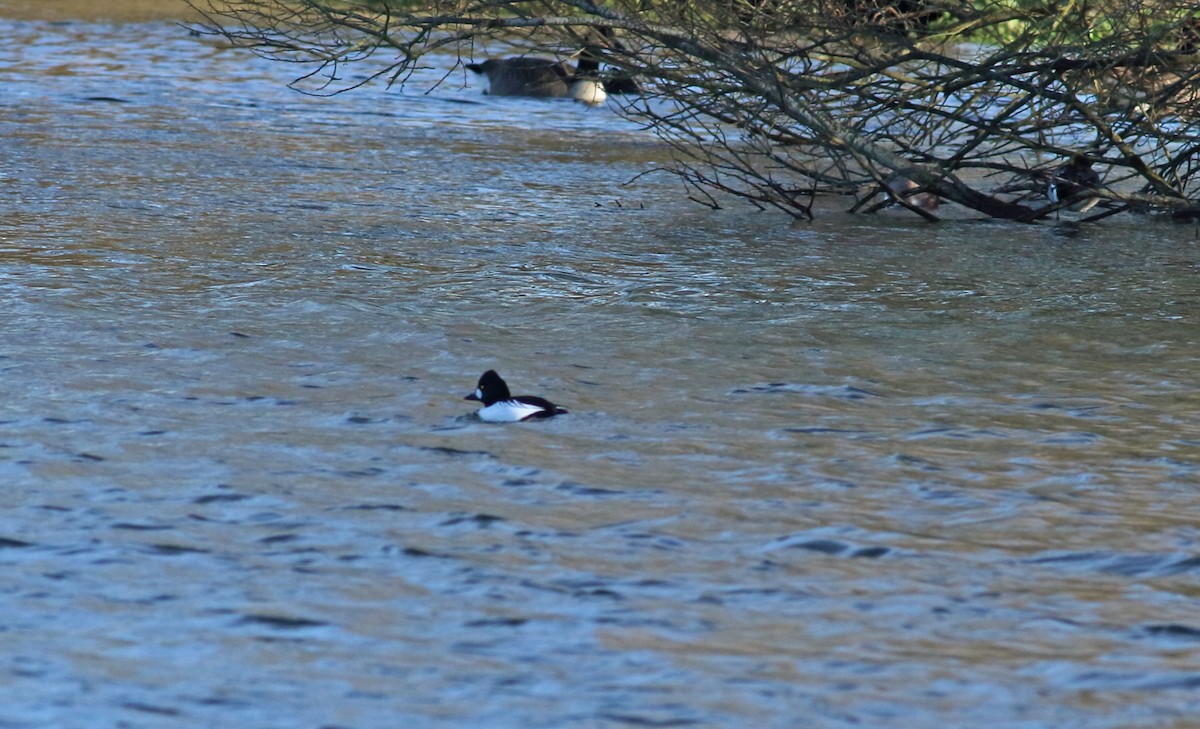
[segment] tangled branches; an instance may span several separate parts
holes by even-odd
[[[272,59],[314,64],[298,81],[311,91],[335,93],[380,77],[403,83],[429,53],[462,53],[481,40],[503,40],[523,52],[585,48],[599,56],[609,74],[637,77],[642,93],[622,104],[621,111],[647,124],[678,151],[678,172],[699,194],[696,198],[716,206],[716,190],[800,217],[809,216],[814,195],[878,192],[895,178],[991,217],[1028,221],[1051,215],[1074,200],[1046,201],[1043,194],[1061,164],[1085,160],[1104,180],[1087,194],[1104,200],[1095,219],[1128,209],[1188,213],[1200,207],[1200,18],[1189,0],[1096,0],[1086,3],[1055,3],[1039,0],[910,0],[893,4],[874,0],[672,0],[650,4],[637,0],[436,0],[432,2],[309,0],[188,0],[205,17],[200,29]],[[342,65],[377,65],[348,86],[340,86]]]

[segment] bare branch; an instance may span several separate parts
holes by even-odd
[[[1113,202],[1112,209],[1188,210],[1200,207],[1200,69],[1200,15],[1190,0],[1092,0],[1087,3],[1004,3],[964,0],[736,0],[666,0],[662,2],[570,0],[187,0],[202,16],[196,29],[267,58],[304,65],[294,85],[308,93],[335,94],[378,79],[404,84],[423,62],[437,67],[484,42],[563,58],[586,51],[604,64],[603,80],[636,78],[641,94],[618,104],[619,111],[655,132],[677,152],[679,174],[693,199],[716,208],[716,193],[733,195],[759,208],[782,210],[798,218],[811,217],[814,195],[878,190],[894,175],[987,216],[1027,221],[1045,217],[1059,209],[1041,197],[1053,169],[1082,154],[1104,178],[1096,194]],[[341,70],[350,63],[361,69],[348,81]],[[929,216],[901,198],[900,206]]]

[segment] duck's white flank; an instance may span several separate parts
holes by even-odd
[[[482,408],[477,411],[479,418],[486,422],[518,422],[532,415],[546,411],[541,406],[524,403],[514,400],[504,400]]]

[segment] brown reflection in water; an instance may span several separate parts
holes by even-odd
[[[52,2],[45,0],[0,0],[0,17],[27,20],[64,21],[68,20],[91,21],[140,22],[165,19],[174,20],[191,17],[193,14],[183,0],[56,0]]]

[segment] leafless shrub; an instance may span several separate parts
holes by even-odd
[[[188,0],[203,16],[198,28],[270,59],[307,64],[294,85],[310,93],[338,93],[379,78],[401,84],[435,52],[471,55],[479,45],[564,55],[585,48],[599,55],[611,75],[638,79],[641,93],[620,104],[622,112],[646,124],[678,152],[677,171],[702,203],[717,206],[717,192],[806,218],[816,194],[863,195],[881,190],[898,175],[922,189],[989,216],[1026,221],[1053,214],[1069,200],[1051,204],[1041,195],[1061,164],[1082,155],[1102,176],[1103,217],[1126,209],[1168,211],[1184,215],[1198,208],[1197,173],[1200,167],[1200,12],[1188,1],[1093,0],[1084,4],[1037,0],[908,0],[896,3],[877,0],[673,0],[651,3],[640,0],[450,0],[429,2],[309,0]],[[368,72],[348,82],[342,68],[350,64]]]

